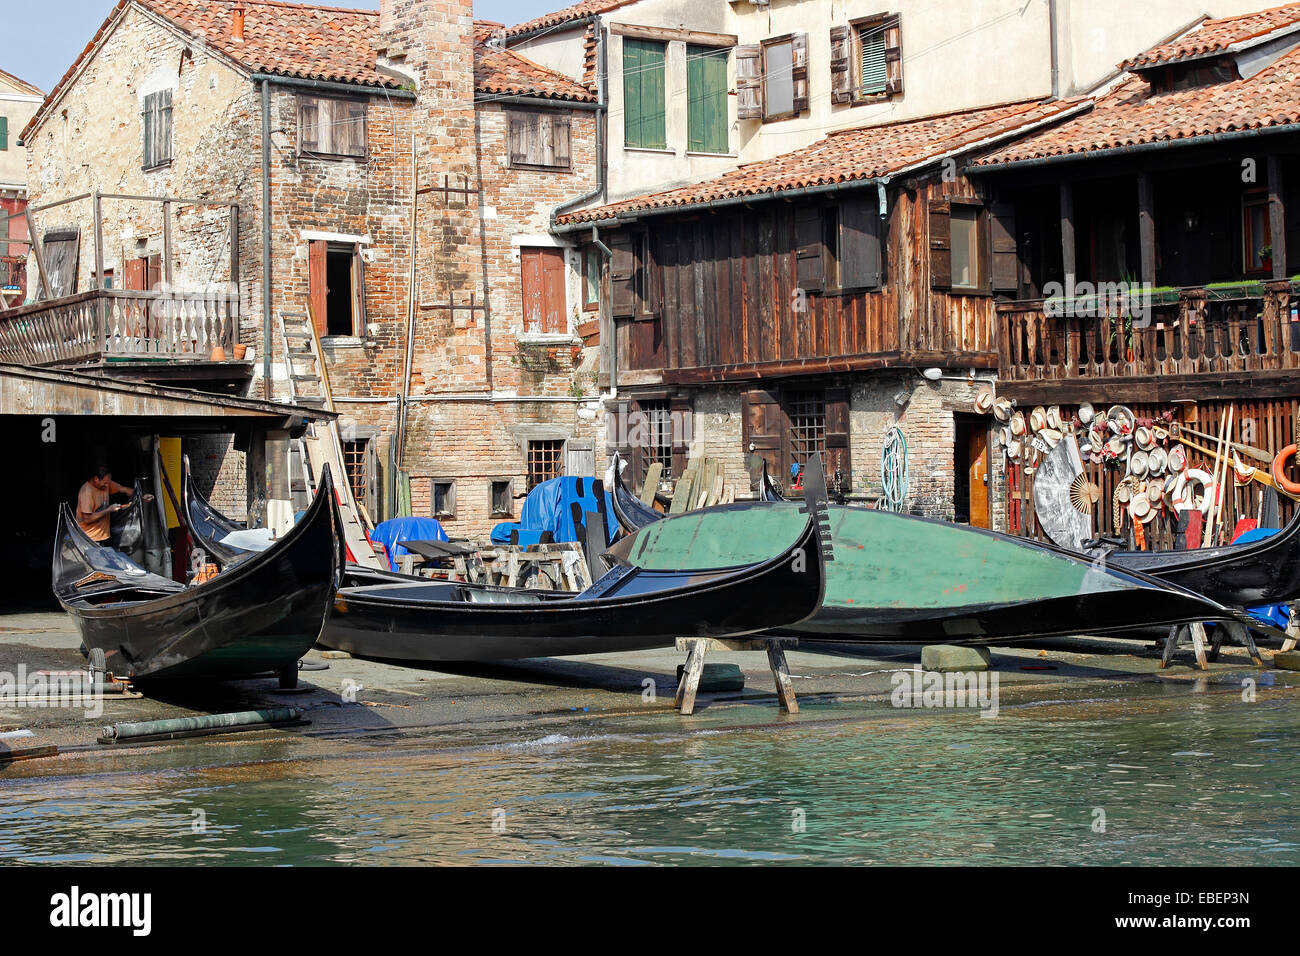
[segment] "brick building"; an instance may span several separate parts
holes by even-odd
[[[378,13],[256,0],[121,0],[23,132],[35,206],[89,194],[89,198],[37,215],[38,236],[73,237],[56,296],[104,288],[191,298],[223,290],[230,300],[200,322],[211,335],[182,355],[155,341],[168,363],[121,363],[108,341],[86,350],[76,364],[152,380],[176,376],[200,387],[284,400],[288,387],[277,317],[312,307],[343,425],[354,488],[375,515],[383,514],[397,465],[410,476],[416,514],[436,511],[452,534],[479,535],[516,509],[529,484],[558,470],[596,468],[596,326],[584,318],[583,252],[548,233],[553,209],[592,192],[596,180],[597,91],[490,43],[494,24],[475,24],[470,1],[384,0]],[[239,514],[245,508],[246,460],[237,446],[207,440],[188,449],[218,506]],[[105,306],[110,331],[133,322],[120,294]],[[249,348],[241,360],[210,355],[208,346],[237,342]],[[170,202],[150,203],[116,196],[159,197]]]

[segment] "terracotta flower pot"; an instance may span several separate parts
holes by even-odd
[[[210,357],[211,361],[226,361],[227,355],[223,347],[217,344],[212,350]]]
[[[247,351],[247,345],[243,344],[235,344],[233,347],[233,355],[235,360],[242,360],[245,358]]]

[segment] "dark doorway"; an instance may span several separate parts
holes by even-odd
[[[309,296],[318,334],[324,336],[357,337],[364,322],[362,315],[364,296],[362,289],[362,261],[357,245],[312,241],[309,247]]]
[[[955,420],[954,471],[954,509],[956,522],[986,529],[991,528],[988,434],[987,420],[981,417],[957,414]]]

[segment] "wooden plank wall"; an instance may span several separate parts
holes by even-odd
[[[1275,453],[1295,440],[1296,402],[1291,399],[1235,402],[1236,409],[1232,440]],[[1025,474],[1023,463],[1011,462],[1006,471],[1009,531],[1040,540],[1047,540],[1033,512],[1033,476]],[[1087,463],[1084,468],[1091,480],[1101,488],[1102,496],[1093,516],[1093,534],[1126,536],[1132,524],[1126,512],[1122,511],[1120,527],[1113,522],[1112,496],[1124,473],[1121,466]],[[1140,418],[1154,418],[1172,409],[1177,412],[1177,419],[1202,432],[1217,435],[1222,420],[1232,403],[1221,401],[1209,401],[1191,405],[1127,405]],[[1232,482],[1233,490],[1225,522],[1228,534],[1238,518],[1258,516],[1262,486],[1254,481],[1243,487]],[[1145,526],[1149,550],[1170,550],[1174,544],[1175,519],[1167,509]],[[1213,462],[1209,456],[1187,448],[1189,465],[1213,474]],[[1280,512],[1283,524],[1294,514],[1295,504],[1281,495]],[[1215,448],[1215,441],[1189,437],[1208,448]],[[1072,406],[1062,406],[1062,415],[1073,415],[1077,409]]]
[[[795,312],[797,254],[793,219],[799,202],[771,201],[732,211],[649,220],[650,255],[649,317],[618,320],[618,359],[622,370],[649,371],[773,363],[918,350],[953,353],[995,351],[994,298],[988,295],[955,295],[931,289],[927,206],[931,198],[977,195],[972,184],[960,176],[955,182],[928,181],[890,190],[891,209],[886,240],[886,279],[882,290],[806,295],[807,313]]]

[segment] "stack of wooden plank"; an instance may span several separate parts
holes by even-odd
[[[735,487],[726,482],[721,461],[707,457],[690,460],[684,473],[677,481],[674,491],[670,513],[676,514],[735,501]]]

